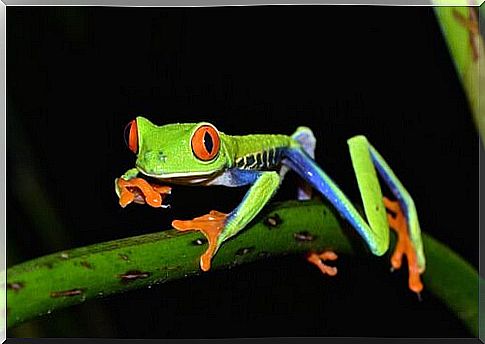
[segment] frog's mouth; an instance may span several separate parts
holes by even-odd
[[[219,174],[217,171],[199,172],[187,172],[165,173],[157,174],[153,173],[149,173],[145,171],[141,168],[137,166],[137,168],[141,173],[145,177],[152,178],[158,181],[161,181],[169,183],[186,185],[187,184],[203,184],[215,178]]]

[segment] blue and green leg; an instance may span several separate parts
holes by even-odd
[[[392,266],[396,269],[401,266],[402,255],[406,255],[409,269],[409,288],[418,294],[423,288],[419,275],[424,271],[425,263],[419,224],[415,207],[410,196],[382,157],[363,136],[356,136],[348,141],[352,162],[357,179],[367,219],[366,222],[341,190],[304,150],[298,147],[288,149],[285,153],[284,164],[297,173],[324,196],[364,239],[373,254],[381,256],[386,252],[389,246],[389,226],[397,232],[398,242],[391,260]],[[383,197],[376,171],[378,172],[393,194],[397,201],[391,201]],[[323,256],[314,255],[310,256],[314,263],[322,269],[323,264],[318,258],[328,258],[328,253],[324,253]],[[386,209],[390,210],[395,216],[386,213]]]

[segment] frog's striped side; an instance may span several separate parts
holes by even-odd
[[[251,153],[247,155],[236,158],[235,163],[235,167],[240,169],[247,170],[271,170],[278,166],[281,161],[282,153],[284,149],[283,148],[271,147],[261,152]]]
[[[273,135],[255,134],[257,135],[235,136],[224,135],[223,140],[224,144],[229,146],[228,150],[233,154],[231,165],[228,167],[233,167],[244,170],[254,170],[263,171],[276,170],[280,164],[283,151],[294,143],[291,137],[284,135]]]

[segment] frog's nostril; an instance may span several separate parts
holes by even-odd
[[[167,158],[166,155],[163,154],[163,152],[159,152],[158,155],[160,161],[165,162]]]

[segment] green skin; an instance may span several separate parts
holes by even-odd
[[[381,255],[387,251],[389,244],[389,226],[376,171],[379,172],[405,210],[406,218],[409,225],[409,235],[415,250],[420,274],[426,269],[420,230],[415,207],[412,199],[384,160],[363,136],[356,136],[348,141],[353,165],[362,197],[367,220],[363,219],[350,201],[338,187],[312,159],[315,146],[315,140],[309,128],[299,127],[292,136],[282,135],[256,135],[232,136],[219,132],[220,144],[219,152],[212,160],[202,161],[194,154],[191,141],[195,131],[203,125],[213,126],[208,123],[172,124],[158,126],[143,117],[136,117],[138,148],[136,166],[121,176],[124,180],[133,179],[140,174],[156,178],[161,181],[176,184],[209,185],[220,185],[235,187],[250,184],[250,188],[239,206],[230,213],[218,238],[216,251],[223,242],[235,235],[248,225],[274,195],[288,170],[294,170],[307,182],[325,196],[362,236],[374,254]],[[309,188],[299,188],[299,199],[306,199],[310,197]],[[117,195],[120,195],[119,185],[115,182]]]

